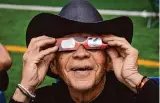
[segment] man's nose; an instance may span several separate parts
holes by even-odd
[[[83,45],[80,45],[77,50],[76,50],[72,56],[74,59],[85,59],[90,57],[90,53],[85,49]]]

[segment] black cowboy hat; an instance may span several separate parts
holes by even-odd
[[[100,34],[98,35],[104,34],[111,33],[117,36],[126,38],[126,40],[130,43],[131,43],[133,34],[133,24],[130,18],[125,16],[123,16],[109,20],[103,20],[99,12],[86,0],[73,0],[64,6],[58,15],[47,13],[41,13],[35,16],[31,21],[28,26],[26,34],[26,43],[28,47],[30,41],[32,38],[40,36],[45,35],[56,38],[59,38],[64,36],[68,34],[77,33],[85,33]],[[49,76],[54,77],[55,77],[49,70],[48,74]]]

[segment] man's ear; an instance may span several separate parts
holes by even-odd
[[[56,75],[58,75],[58,72],[56,68],[56,61],[54,59],[54,61],[50,63],[50,66],[51,72],[55,74]]]

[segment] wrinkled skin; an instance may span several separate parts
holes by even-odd
[[[86,50],[82,45],[75,51],[66,52],[62,52],[56,53],[59,47],[54,46],[55,42],[56,42],[55,38],[44,36],[37,37],[32,39],[26,52],[23,58],[23,71],[22,75],[21,84],[25,87],[32,93],[36,88],[44,80],[47,71],[50,64],[54,65],[53,61],[56,60],[56,67],[51,69],[52,72],[59,75],[65,82],[68,86],[72,97],[76,102],[89,101],[95,98],[102,90],[105,83],[105,72],[109,70],[113,70],[118,80],[128,86],[131,90],[135,91],[135,87],[141,80],[143,76],[138,72],[137,60],[138,58],[138,51],[129,44],[126,39],[112,35],[103,35],[103,42],[107,44],[108,48],[104,51],[105,50]],[[16,100],[22,101],[27,98],[21,95],[17,89],[13,98]],[[78,34],[74,34],[68,35],[65,37],[82,36],[90,36],[91,34]],[[43,49],[48,45],[54,45],[48,48]],[[110,61],[107,59],[110,58]]]
[[[78,50],[71,52],[58,53],[57,58],[57,67],[58,73],[61,77],[66,83],[68,85],[77,90],[81,91],[90,89],[97,85],[104,77],[105,73],[105,64],[107,63],[106,61],[105,54],[103,50],[87,50],[81,45],[78,49]],[[92,70],[77,70],[81,68],[82,69],[83,67],[83,69],[87,68]],[[76,70],[73,70],[74,69]]]

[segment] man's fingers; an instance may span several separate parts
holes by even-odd
[[[49,37],[44,35],[42,36],[36,37],[31,39],[29,46],[31,46],[35,44],[37,42],[44,39],[49,38],[51,37]]]
[[[129,44],[127,40],[125,38],[121,37],[119,37],[111,35],[112,36],[108,35],[110,36],[105,36],[103,40],[106,42],[111,41],[121,41],[126,43]]]
[[[44,60],[48,63],[46,64],[51,64],[49,63],[55,59],[55,53],[51,53],[47,55],[44,57]]]
[[[126,55],[124,51],[125,50],[117,47],[114,48],[118,51],[118,54],[124,58],[126,57]]]
[[[120,51],[117,52],[123,57],[131,54],[133,55],[136,55],[137,51],[136,49],[135,49],[130,45],[123,43],[125,42],[117,41],[109,41],[107,44],[112,47],[120,48],[118,49],[122,51],[118,52]],[[120,52],[121,52],[121,53],[120,54]]]
[[[107,42],[108,46],[112,46],[113,48],[113,46],[120,47],[120,48],[125,50],[132,47],[130,46],[132,45],[129,45],[123,42],[119,41],[109,41]]]
[[[45,56],[51,54],[49,53],[53,53],[57,51],[58,47],[56,46],[54,46],[55,41],[56,41],[55,38],[53,38],[45,36],[41,36],[36,38],[35,38],[31,41],[33,42],[29,44],[31,44],[28,48],[26,52],[23,57],[23,60],[26,61],[31,61],[31,60],[35,62],[35,63],[39,63],[40,61],[45,59]],[[45,60],[47,61],[45,62],[49,63],[50,62],[50,58]],[[52,44],[53,46],[51,46]]]
[[[51,53],[55,53],[58,49],[58,46],[54,46],[54,47],[46,49],[40,52],[39,56],[38,54],[38,59],[40,60]],[[48,63],[51,61],[48,59],[50,61],[45,61]]]
[[[54,44],[56,40],[54,39],[56,38],[53,38],[45,36],[39,36],[41,37],[34,38],[32,39],[28,47],[29,48],[33,48],[31,49],[36,48],[37,50],[37,48],[41,49],[40,48],[50,44]]]
[[[114,48],[109,48],[106,50],[112,61],[116,60],[119,56],[117,52]]]
[[[137,50],[134,48],[123,38],[112,36],[107,37],[109,38],[105,37],[104,40],[106,43],[106,45],[107,43],[109,47],[115,47],[119,54],[123,57],[125,57],[127,55],[137,55]]]
[[[42,41],[39,41],[35,44],[39,49],[40,50],[46,49],[54,46],[54,44],[56,40],[53,38],[49,38]]]
[[[107,49],[107,52],[110,57],[112,61],[112,64],[113,70],[118,78],[118,80],[122,81],[121,73],[122,67],[121,69],[122,65],[122,61],[124,61],[122,59],[124,58],[120,58],[118,53],[116,49],[114,48],[111,48]]]

